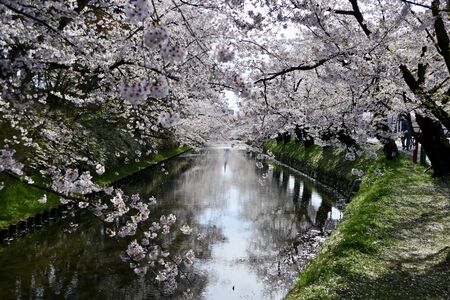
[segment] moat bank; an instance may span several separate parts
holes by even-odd
[[[60,204],[59,196],[45,189],[45,185],[49,182],[43,177],[37,174],[31,177],[34,181],[33,185],[27,184],[20,178],[0,173],[0,183],[5,186],[0,189],[0,230],[6,229],[12,225],[15,226],[21,222],[28,223],[29,218],[46,211],[58,207]],[[105,173],[101,175],[94,175],[93,179],[96,183],[104,186],[115,182],[151,166],[175,157],[190,150],[186,145],[181,147],[172,147],[168,149],[164,149],[158,153],[152,155],[137,161],[124,164],[118,164],[107,168]],[[47,203],[41,203],[37,200],[41,198],[46,195],[47,199]],[[2,235],[0,235],[0,243]]]
[[[450,189],[448,180],[431,178],[431,172],[426,172],[424,167],[414,164],[406,156],[394,161],[387,161],[380,158],[376,161],[343,162],[344,155],[337,150],[324,150],[317,146],[307,149],[292,142],[285,145],[278,145],[274,142],[269,142],[264,145],[265,150],[270,150],[276,158],[302,170],[302,159],[308,159],[310,164],[309,169],[318,166],[330,170],[328,177],[322,173],[322,180],[333,186],[333,176],[337,173],[351,182],[352,178],[350,172],[352,167],[364,168],[366,174],[362,179],[361,189],[352,199],[345,211],[342,221],[325,242],[318,254],[301,274],[295,288],[291,290],[285,299],[449,299],[448,279],[450,275],[449,267],[450,257],[450,213]]]

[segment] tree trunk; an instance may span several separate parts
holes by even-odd
[[[307,148],[314,145],[314,139],[311,135],[307,135],[304,139],[303,141],[305,148]]]
[[[448,140],[445,136],[442,127],[440,123],[428,117],[425,117],[418,114],[416,116],[416,120],[421,130],[421,134],[418,135],[418,139],[425,151],[431,163],[434,172],[432,176],[438,177],[450,175],[450,144]]]
[[[383,150],[385,157],[389,160],[393,160],[397,158],[398,156],[398,148],[394,140],[390,139],[386,139],[388,140],[384,140],[383,145],[384,143]]]
[[[285,144],[288,144],[290,142],[291,138],[291,136],[288,132],[284,132],[282,136],[283,140],[284,145]]]

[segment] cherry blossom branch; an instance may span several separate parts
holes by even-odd
[[[431,9],[433,9],[433,5],[429,6],[431,5],[421,4],[423,3],[418,3],[414,1],[406,0],[399,0],[402,2],[417,6],[424,8]],[[449,12],[450,10],[448,9],[439,9],[439,11],[444,12]]]
[[[63,198],[71,200],[77,202],[83,201],[87,201],[88,200],[84,197],[76,197],[72,195],[67,195],[54,190],[45,186],[34,184],[36,183],[30,183],[26,181],[19,176],[11,172],[7,171],[3,171],[2,173],[25,184],[39,189],[48,192],[53,193]]]
[[[198,3],[192,3],[187,1],[181,0],[180,1],[181,3],[185,5],[191,6],[199,8],[203,8],[216,10],[218,8],[214,6],[210,6],[200,3],[202,2]]]
[[[22,15],[40,24],[56,34],[66,42],[73,47],[79,49],[78,47],[65,37],[56,29],[51,26],[45,22],[33,16],[14,7],[0,0],[0,4],[2,4],[9,9],[14,12]]]
[[[260,82],[266,82],[274,79],[282,75],[295,71],[299,70],[302,71],[312,70],[317,68],[321,66],[333,58],[334,57],[331,57],[327,58],[321,59],[315,63],[310,65],[306,65],[302,64],[298,66],[284,69],[281,71],[273,73],[272,73],[267,74],[271,76],[262,78],[254,82],[256,84]]]
[[[363,16],[359,8],[359,6],[357,0],[349,0],[352,6],[353,10],[354,11],[338,10],[334,10],[334,13],[338,14],[347,15],[353,15],[368,38],[370,36],[371,32],[368,28]]]
[[[274,53],[270,51],[265,47],[254,41],[248,40],[240,40],[240,42],[243,42],[252,44],[260,48],[269,55],[274,57],[281,62],[286,65],[286,63],[281,57]]]

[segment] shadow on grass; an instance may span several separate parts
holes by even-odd
[[[395,261],[394,269],[386,274],[378,277],[375,281],[366,276],[349,272],[344,269],[340,272],[340,275],[351,280],[351,287],[343,290],[337,291],[340,299],[403,299],[407,300],[416,299],[450,299],[449,282],[450,275],[449,266],[449,247],[446,247],[437,253],[418,259],[423,261],[434,260],[439,260],[434,264],[429,264],[429,266],[420,272],[408,270],[402,267],[403,264],[418,262],[410,259]]]

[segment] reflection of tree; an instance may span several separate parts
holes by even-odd
[[[309,256],[317,250],[315,240],[308,241],[309,231],[314,228],[322,228],[331,210],[331,201],[328,196],[314,185],[312,181],[295,175],[292,194],[288,193],[289,178],[293,175],[287,169],[275,166],[272,172],[273,185],[266,188],[272,192],[270,202],[259,205],[252,202],[247,206],[259,209],[255,224],[258,232],[253,235],[248,252],[252,262],[252,267],[255,271],[267,285],[269,290],[273,290],[289,288],[296,280],[299,271],[306,263]],[[313,195],[321,197],[322,201],[318,211],[312,204]],[[304,242],[296,239],[300,237],[305,237]],[[296,252],[298,245],[301,249],[301,253]],[[267,253],[269,256],[261,256],[261,253]],[[306,241],[308,246],[302,245]]]
[[[166,241],[170,252],[183,254],[186,249],[193,248],[198,258],[204,261],[212,261],[213,247],[229,241],[219,222],[225,213],[231,213],[243,228],[248,227],[249,238],[243,263],[247,264],[262,280],[267,277],[267,286],[274,289],[283,287],[277,283],[280,278],[286,285],[295,281],[298,271],[298,263],[293,261],[292,244],[298,232],[309,230],[313,225],[311,215],[311,198],[317,193],[323,197],[322,192],[315,189],[312,183],[299,177],[295,177],[293,194],[288,190],[290,171],[276,167],[270,170],[270,176],[263,187],[258,182],[262,174],[269,171],[267,165],[260,169],[256,167],[254,158],[233,150],[226,157],[223,151],[207,151],[197,156],[177,159],[165,166],[169,174],[165,175],[160,166],[142,172],[122,182],[123,189],[129,194],[140,193],[144,200],[154,194],[158,200],[158,205],[154,207],[149,221],[157,220],[161,214],[176,213],[178,224],[190,224],[194,229],[194,233],[189,239],[176,229]],[[23,298],[31,298],[43,292],[45,298],[60,298],[66,295],[81,298],[92,298],[92,294],[101,299],[165,299],[151,280],[141,279],[132,274],[127,264],[118,259],[123,247],[104,235],[104,229],[99,221],[84,214],[77,214],[75,220],[67,220],[59,225],[54,224],[15,242],[0,252],[0,264],[3,268],[0,274],[0,299],[17,298],[18,293]],[[191,299],[198,299],[207,284],[207,277],[194,265],[189,281],[181,280],[178,285],[182,288],[189,287],[193,294]],[[322,200],[322,205],[315,214],[319,227],[330,206]],[[76,231],[69,235],[61,231],[61,225],[68,227],[71,221],[80,224]],[[206,233],[206,238],[200,242],[193,242],[196,232]],[[165,297],[174,300],[180,295]],[[236,210],[229,211],[230,206],[235,206]]]
[[[274,182],[280,183],[278,182],[280,182],[280,178],[281,170],[280,172],[279,168],[274,168],[272,174],[272,175]],[[279,188],[278,191],[280,190]]]
[[[287,189],[289,178],[289,174],[285,169],[285,171],[281,173],[283,174],[282,179],[281,186],[283,191],[286,191]]]
[[[312,226],[314,225],[314,222],[312,221],[308,211],[308,208],[312,198],[312,187],[310,183],[306,181],[302,181],[303,189],[302,194],[295,198],[295,192],[294,194],[294,198],[296,218],[298,222],[300,228],[304,231],[308,230]],[[296,182],[300,182],[300,180],[296,178]],[[297,184],[300,186],[300,183]]]
[[[138,192],[142,195],[150,195],[156,191],[159,191],[166,186],[167,182],[171,182],[186,171],[193,163],[192,159],[186,158],[176,158],[162,165],[158,165],[151,167],[145,169],[132,176],[121,179],[118,183],[123,190],[128,193],[133,193]],[[166,170],[167,174],[162,170],[162,169]]]
[[[0,278],[1,285],[0,292],[0,299],[38,298],[41,294],[48,299],[78,294],[82,295],[88,291],[95,293],[97,289],[110,288],[109,294],[115,285],[131,284],[136,278],[130,271],[127,265],[122,263],[118,258],[122,248],[117,246],[114,241],[104,236],[100,222],[85,214],[81,214],[72,219],[66,221],[53,223],[44,228],[16,241],[9,246],[4,248],[0,256],[0,263],[2,267]],[[61,229],[70,228],[70,222],[76,222],[80,224],[76,231],[70,235],[66,233]],[[107,298],[107,294],[98,293],[100,298]],[[8,273],[4,266],[10,266]]]
[[[156,286],[152,280],[156,275],[149,272],[147,279],[137,277],[132,272],[127,263],[122,262],[119,257],[125,246],[122,240],[118,245],[115,240],[104,235],[105,229],[100,221],[88,214],[82,212],[69,219],[50,224],[44,228],[14,242],[10,246],[0,249],[0,264],[2,268],[0,275],[0,299],[39,298],[51,299],[56,298],[77,298],[88,299],[94,297],[100,299],[171,299],[180,295],[166,296],[162,294],[162,287]],[[169,176],[160,171],[159,166],[141,172],[136,176],[123,180],[128,184],[124,188],[130,193],[139,192],[145,199],[152,195],[160,195],[172,185],[178,176],[188,168],[192,161],[187,159],[174,164],[168,164]],[[153,211],[151,219],[157,220],[161,213],[173,212],[175,210],[180,223],[189,223],[193,218],[193,212],[185,209],[180,205],[165,205],[161,202]],[[192,246],[192,241],[177,231],[172,234],[170,252],[183,254],[185,250]],[[205,283],[205,278],[198,275],[187,280],[182,280],[178,283],[182,288],[201,289]],[[209,233],[209,239],[217,238],[220,233]],[[65,228],[74,232],[70,234],[66,233]],[[207,244],[197,243],[197,248]],[[204,251],[202,256],[208,256],[208,251]],[[79,224],[77,228],[69,223]]]
[[[322,201],[321,205],[317,211],[316,216],[316,222],[315,227],[320,230],[323,231],[324,228],[327,220],[328,219],[328,215],[331,211],[332,206],[331,205],[330,201],[324,197],[323,201]]]

